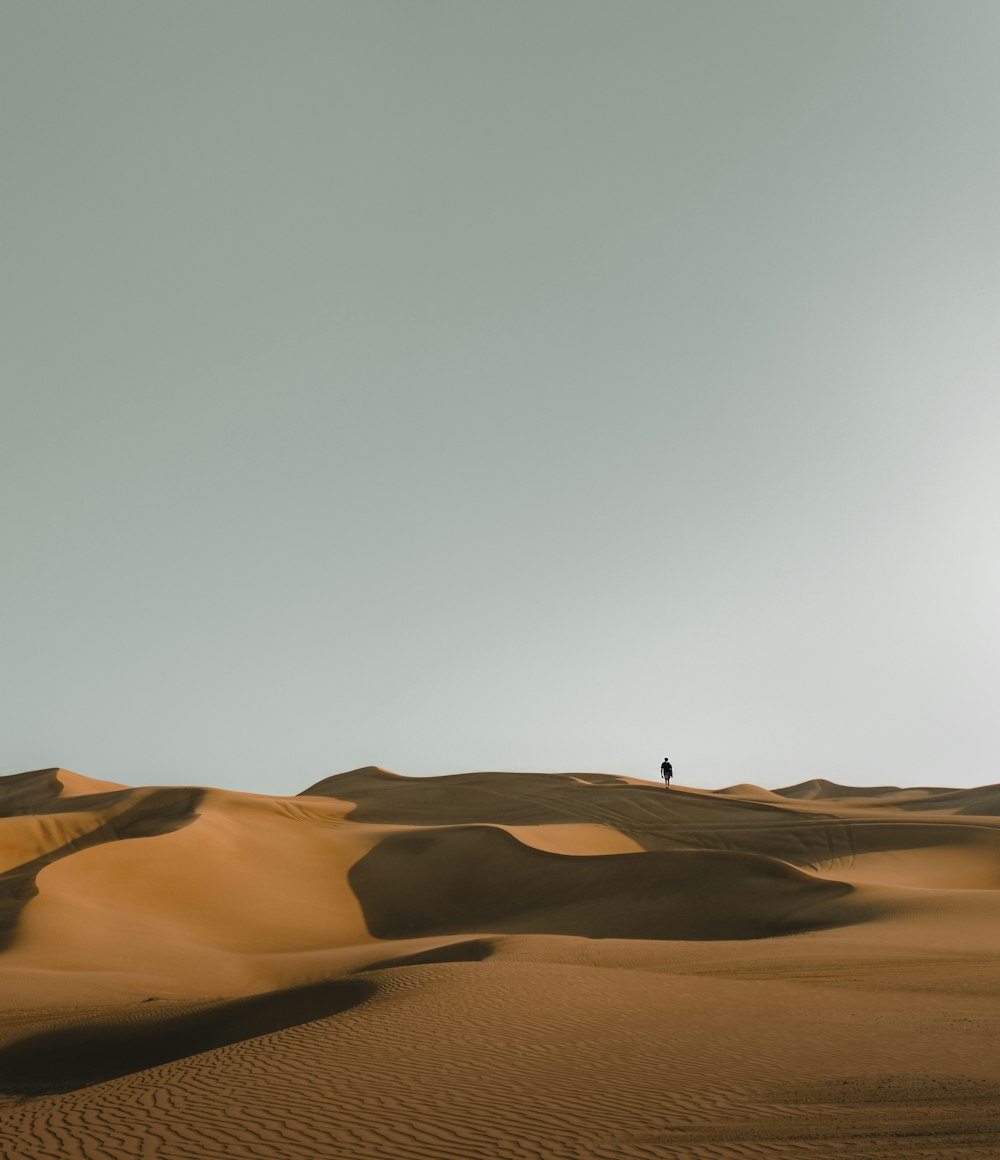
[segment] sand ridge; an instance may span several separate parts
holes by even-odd
[[[715,793],[596,773],[538,774],[486,772],[411,779],[373,765],[327,778],[290,798],[195,787],[129,787],[52,768],[0,779],[0,996],[0,1100],[5,1100],[3,1154],[15,1160],[147,1155],[151,1138],[163,1160],[208,1156],[511,1157],[986,1156],[1000,1146],[989,1107],[1000,1091],[1000,1069],[989,1046],[1000,1022],[996,965],[1000,950],[1000,790],[839,786],[819,779],[773,792],[742,784]],[[221,1114],[219,1086],[237,1095],[238,1114]]]

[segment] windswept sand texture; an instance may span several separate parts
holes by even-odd
[[[848,788],[817,779],[776,793],[744,784],[714,793],[599,774],[475,773],[413,780],[370,766],[322,780],[298,797],[278,798],[198,788],[131,788],[54,769],[0,778],[0,1154],[5,1160],[374,1157],[404,1160],[618,1160],[623,1159],[1000,1157],[1000,789]]]

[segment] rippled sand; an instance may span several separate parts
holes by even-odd
[[[412,780],[370,766],[326,779],[297,797],[279,798],[195,788],[130,788],[51,769],[0,779],[0,1151],[9,1160],[375,1157],[405,1160],[582,1160],[586,1158],[995,1157],[1000,1154],[1000,1025],[1000,789],[851,789],[816,780],[775,793],[745,785],[714,793],[597,774],[478,773]]]

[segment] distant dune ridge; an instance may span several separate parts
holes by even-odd
[[[982,1156],[1000,1151],[990,1100],[1000,1097],[1000,1068],[991,1039],[1000,1029],[1000,788],[851,787],[816,778],[774,792],[744,783],[712,792],[599,773],[479,772],[413,779],[370,765],[323,779],[291,798],[198,787],[130,787],[53,768],[0,778],[0,1100],[0,1154],[13,1159],[143,1155],[152,1135],[160,1158],[215,1156],[497,1157]],[[224,1113],[211,1094],[220,1085],[233,1092],[239,1111]]]

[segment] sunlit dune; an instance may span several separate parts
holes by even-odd
[[[130,787],[53,768],[0,778],[0,1072],[5,1158],[35,1160],[62,1157],[398,1157],[402,1160],[493,1157],[986,1156],[996,1142],[991,1103],[1000,1093],[996,1051],[1000,941],[1000,789],[858,788],[815,779],[776,792],[741,783],[715,793],[598,773],[480,772],[414,779],[369,765],[320,780],[296,797],[273,797],[197,787]]]

